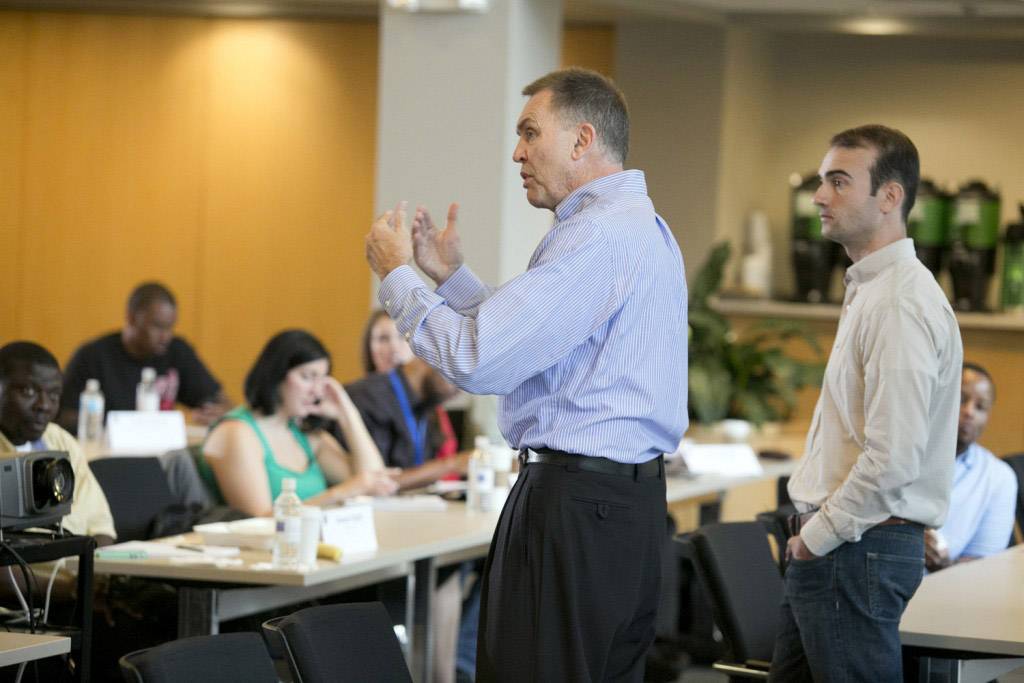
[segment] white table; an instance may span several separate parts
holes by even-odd
[[[899,626],[902,645],[928,649],[929,656],[922,659],[922,682],[931,674],[952,682],[989,681],[1002,674],[1024,665],[1024,546],[1017,546],[994,556],[959,564],[927,576],[910,602]]]
[[[268,552],[242,552],[243,565],[236,567],[178,564],[166,559],[122,560],[96,558],[94,573],[156,578],[179,582],[178,637],[218,633],[221,622],[398,578],[407,579],[406,625],[410,640],[411,668],[417,681],[430,680],[433,635],[429,627],[432,590],[416,590],[424,586],[435,587],[437,567],[467,559],[485,556],[499,515],[467,512],[461,503],[452,503],[445,512],[375,511],[379,550],[360,557],[343,557],[340,563],[320,561],[315,571],[303,572],[253,569],[254,564],[268,562]],[[730,477],[706,474],[695,478],[669,477],[666,483],[669,503],[727,491],[733,487],[788,474],[796,464],[790,461],[763,461],[765,473],[756,477]],[[187,537],[188,542],[198,542],[197,537]],[[755,443],[755,447],[769,447]]]
[[[407,594],[406,623],[410,644],[411,668],[417,680],[430,680],[433,635],[429,627],[433,591],[418,588],[436,586],[436,571],[439,566],[486,554],[497,519],[497,514],[471,513],[461,503],[452,503],[444,512],[420,511],[376,511],[374,515],[379,547],[375,552],[359,556],[343,556],[340,562],[319,560],[316,570],[307,572],[255,569],[254,565],[268,563],[269,552],[245,551],[241,553],[242,565],[221,567],[203,564],[179,564],[167,558],[137,559],[95,559],[95,573],[155,578],[178,582],[178,637],[218,633],[221,622],[398,578],[405,578]],[[164,540],[170,542],[199,542],[198,534]]]
[[[70,653],[71,638],[63,636],[56,636],[0,631],[0,667],[4,667],[58,655]]]

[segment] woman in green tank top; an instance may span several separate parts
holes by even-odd
[[[269,516],[284,477],[296,478],[298,496],[311,506],[337,503],[357,494],[384,495],[395,492],[397,470],[387,469],[358,412],[341,385],[330,374],[330,356],[316,337],[302,330],[287,330],[276,335],[267,343],[245,380],[246,405],[232,410],[213,426],[203,446],[199,465],[200,473],[230,507],[253,516]],[[346,450],[321,427],[328,420],[337,420],[350,450]]]

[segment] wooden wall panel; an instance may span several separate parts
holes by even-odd
[[[614,27],[610,25],[591,25],[573,25],[566,28],[563,35],[561,60],[562,66],[578,66],[592,69],[606,76],[614,78],[615,51],[615,34]]]
[[[348,379],[358,375],[357,339],[368,311],[369,273],[362,256],[362,237],[371,222],[376,104],[376,25],[363,22],[262,21],[85,14],[0,12],[0,248],[5,256],[0,274],[0,341],[16,337],[37,339],[65,360],[80,342],[121,324],[125,295],[144,278],[164,280],[179,296],[179,331],[192,340],[233,397],[240,400],[242,379],[258,348],[272,333],[285,326],[308,327],[321,336],[335,355],[338,376]]]
[[[193,334],[196,264],[194,256],[203,181],[201,172],[204,140],[202,61],[175,65],[176,53],[200,32],[204,22],[193,20],[39,13],[31,16],[29,37],[27,123],[22,133],[25,141],[24,269],[21,276],[26,300],[21,316],[21,334],[44,342],[65,359],[80,341],[121,324],[125,294],[140,280],[157,279],[167,282],[181,297],[182,332]]]
[[[22,297],[20,274],[22,266],[22,195],[24,187],[23,166],[24,141],[22,136],[4,133],[22,130],[25,124],[25,104],[27,84],[26,67],[28,14],[22,13],[0,14],[0,344],[20,335],[19,317]]]
[[[360,376],[355,342],[368,312],[370,278],[361,243],[371,221],[376,107],[376,26],[366,23],[338,24],[266,22],[224,22],[210,35],[211,79],[209,165],[209,197],[204,221],[212,227],[202,238],[203,289],[209,294],[202,299],[203,347],[221,360],[224,375],[239,379],[231,388],[239,396],[242,376],[270,334],[286,327],[305,327],[317,334],[334,354],[336,375],[346,380]]]

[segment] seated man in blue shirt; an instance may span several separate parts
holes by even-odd
[[[953,486],[947,521],[940,530],[927,530],[925,538],[926,567],[930,571],[936,571],[956,563],[975,559],[996,553],[1006,548],[1013,528],[1017,489],[1016,477],[1009,466],[976,442],[987,424],[995,395],[994,383],[987,370],[975,364],[964,362]]]

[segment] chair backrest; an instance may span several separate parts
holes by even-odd
[[[778,477],[776,484],[776,507],[781,508],[793,505],[788,492],[788,483],[790,478],[787,474],[782,476]]]
[[[107,499],[113,518],[119,541],[142,540],[147,538],[153,521],[176,502],[168,484],[167,477],[157,457],[106,457],[91,461],[89,465]]]
[[[412,682],[387,610],[381,602],[338,604],[306,608],[286,617],[271,620],[263,624],[264,636],[271,650],[283,649],[295,682],[304,683],[350,682],[369,683],[387,683]]]
[[[260,636],[250,632],[186,638],[124,655],[119,661],[123,677],[127,683],[203,683],[278,683],[273,663]]]
[[[1015,453],[1017,454],[1007,455],[1003,459],[1006,463],[1010,465],[1016,475],[1018,484],[1016,511],[1016,521],[1017,535],[1024,543],[1024,453]]]
[[[765,527],[760,522],[732,522],[706,525],[690,535],[687,541],[692,547],[691,555],[698,573],[709,592],[715,622],[722,633],[729,658],[737,663],[752,660],[771,661],[783,593],[783,583],[778,566],[772,556]]]

